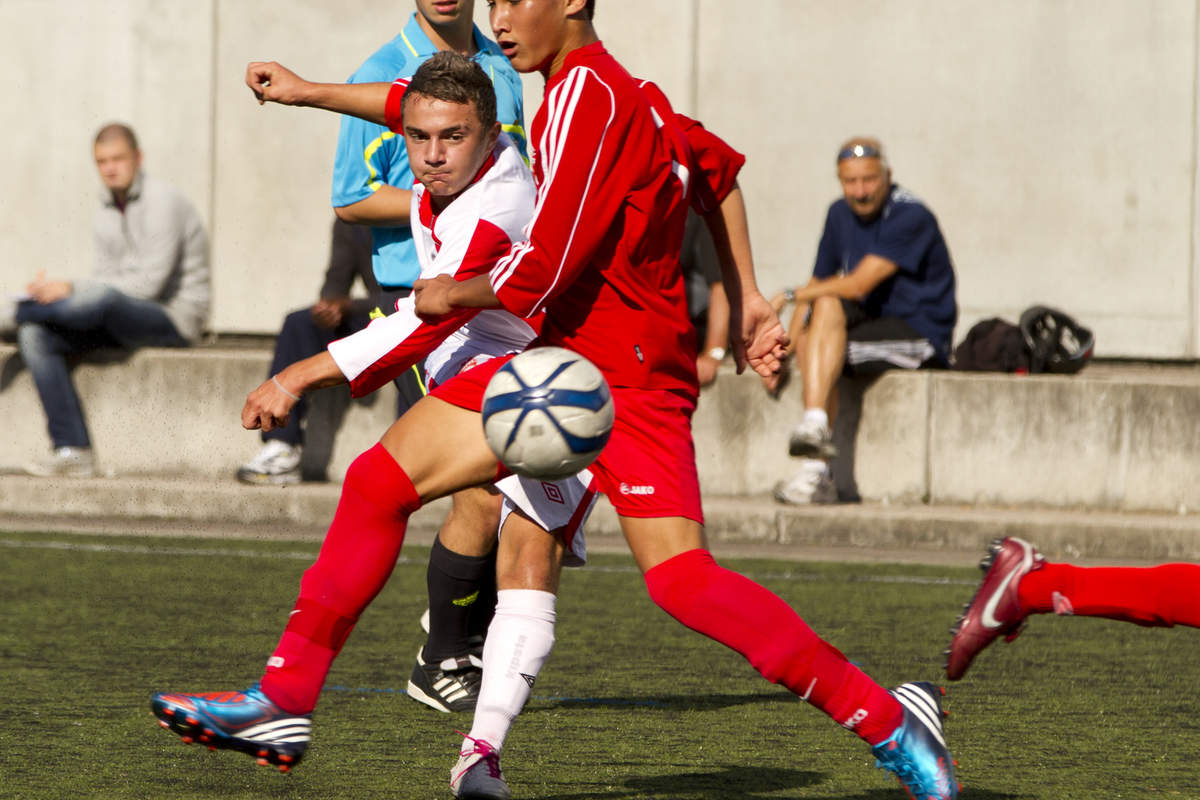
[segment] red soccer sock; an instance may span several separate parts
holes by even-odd
[[[1180,563],[1141,568],[1133,567],[1105,567],[1087,568],[1064,564],[1046,563],[1022,578],[1018,588],[1021,608],[1029,613],[1054,613],[1083,616],[1095,616],[1130,622],[1145,626],[1168,627],[1178,624],[1200,627],[1200,565]]]
[[[362,611],[385,585],[399,556],[409,515],[422,504],[409,477],[380,443],[359,456],[347,471],[338,506],[316,562],[303,574],[299,596],[278,646],[270,658],[262,682],[263,693],[289,713],[309,713],[314,708],[329,669]]]
[[[679,554],[647,571],[644,577],[652,600],[678,621],[742,654],[767,680],[782,684],[873,745],[885,740],[903,721],[903,708],[889,693],[852,664],[838,650],[819,638],[785,602],[768,590],[745,577],[717,565],[708,550],[698,549]]]

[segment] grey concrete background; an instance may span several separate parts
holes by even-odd
[[[750,157],[743,175],[761,284],[767,291],[807,279],[826,205],[837,195],[831,154],[849,134],[876,133],[888,143],[897,179],[926,199],[941,220],[959,271],[960,335],[980,317],[1014,315],[1034,301],[1060,305],[1096,329],[1100,355],[1186,359],[1200,355],[1197,265],[1197,0],[1021,0],[1000,4],[976,0],[852,1],[768,0],[750,5],[710,0],[601,0],[596,24],[607,45],[635,74],[657,80],[680,109],[699,117]],[[242,84],[243,67],[251,59],[274,58],[315,79],[340,80],[405,23],[411,2],[300,0],[282,6],[257,0],[118,0],[100,5],[84,0],[5,0],[0,3],[0,68],[5,76],[0,167],[11,189],[0,200],[0,294],[20,289],[38,267],[71,278],[90,269],[89,225],[97,185],[90,159],[90,137],[103,121],[125,118],[142,134],[147,169],[182,186],[212,225],[215,266],[214,330],[273,332],[287,309],[309,302],[317,287],[327,248],[329,176],[338,120],[314,111],[257,107]],[[531,118],[542,90],[537,77],[526,79],[527,118]]]

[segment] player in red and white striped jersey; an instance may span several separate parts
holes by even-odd
[[[405,135],[412,168],[418,179],[412,194],[412,222],[423,276],[485,274],[519,237],[533,210],[535,191],[532,177],[514,143],[501,133],[495,118],[491,83],[478,66],[458,54],[442,53],[429,58],[410,82],[398,80],[395,95],[404,97]],[[288,414],[298,394],[322,383],[353,379],[360,391],[372,390],[427,356],[427,370],[435,382],[444,382],[466,366],[523,349],[535,335],[531,325],[503,310],[467,310],[429,324],[418,320],[409,301],[401,300],[395,313],[352,336],[335,342],[328,352],[293,365],[255,391],[247,407],[273,409],[255,420],[268,429]],[[316,696],[292,697],[290,712],[279,711],[251,732],[242,729],[246,715],[261,719],[260,706],[274,702],[256,687],[246,692],[204,696],[167,694],[154,697],[154,710],[167,725],[188,738],[196,734],[214,746],[264,753],[262,761],[289,768],[299,761],[308,743],[308,721],[296,718],[315,705]],[[547,528],[560,530],[571,563],[582,564],[586,554],[581,530],[595,499],[591,475],[585,470],[577,476],[550,485],[511,476],[497,483],[508,496],[504,513],[517,509]],[[479,684],[479,660],[473,657],[473,684],[466,665],[430,664],[443,669],[429,672],[420,656],[408,688],[412,697],[447,711],[469,699],[472,709]],[[466,488],[454,494],[455,505],[448,520],[458,518],[457,528],[471,532],[468,551],[486,552],[494,547],[501,511],[499,497],[482,488]],[[352,582],[361,564],[340,560],[338,580]],[[319,570],[305,579],[299,609],[307,606],[306,591],[321,587]],[[288,627],[280,653],[295,639],[296,626]],[[322,381],[298,382],[295,377],[323,372]],[[283,666],[289,656],[277,654],[269,661],[273,667]],[[288,82],[278,71],[275,82],[281,87]],[[321,616],[301,613],[292,622]]]

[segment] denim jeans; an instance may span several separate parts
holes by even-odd
[[[289,312],[277,337],[269,375],[275,375],[291,364],[322,352],[333,340],[347,336],[365,327],[370,320],[366,312],[359,313],[349,312],[339,327],[334,330],[322,329],[313,320],[310,307]],[[302,422],[307,414],[308,401],[305,395],[293,407],[287,424],[260,435],[263,441],[278,440],[294,446],[303,444]]]
[[[68,356],[100,348],[135,348],[139,346],[185,346],[189,343],[181,336],[160,305],[152,301],[137,299],[102,284],[84,283],[68,298],[47,305],[28,301],[17,304],[18,345],[22,358],[33,378],[46,415],[49,433],[54,447],[90,447],[90,441],[79,398],[70,378]]]

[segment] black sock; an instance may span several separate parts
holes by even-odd
[[[479,583],[479,596],[477,600],[471,607],[471,613],[469,625],[469,634],[476,644],[485,637],[489,626],[495,613],[497,600],[496,567],[497,546],[487,557],[487,566]]]
[[[448,658],[466,655],[470,649],[469,637],[478,632],[472,623],[477,614],[489,622],[495,607],[495,550],[489,555],[480,557],[466,556],[453,552],[436,540],[433,545],[427,570],[427,585],[430,614],[430,631],[424,647],[424,658],[427,663],[434,663]]]

